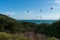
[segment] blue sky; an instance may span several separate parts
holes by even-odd
[[[0,13],[3,14],[7,15],[13,18],[20,20],[56,20],[60,18],[60,0],[0,0]],[[51,9],[52,6],[53,9]],[[40,11],[41,10],[43,11]],[[27,12],[28,11],[30,12]]]

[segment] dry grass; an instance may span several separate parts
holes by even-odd
[[[0,32],[0,40],[30,40],[30,38],[27,38],[21,35],[12,34],[8,34],[4,32]]]

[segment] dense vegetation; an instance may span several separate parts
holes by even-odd
[[[19,22],[16,20],[5,15],[1,14],[0,15],[0,32],[13,33],[19,33],[24,32],[22,33],[27,32],[31,32],[38,33],[42,34],[41,33],[46,35],[48,37],[53,37],[60,38],[60,20],[57,21],[51,24],[45,23],[38,24],[27,22]]]

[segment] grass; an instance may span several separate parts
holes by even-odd
[[[22,34],[17,35],[15,34],[8,34],[4,32],[0,32],[0,40],[32,40],[30,38],[22,36]],[[49,37],[51,38],[47,38],[47,40],[58,40],[54,37]]]
[[[15,34],[8,34],[4,32],[0,32],[0,40],[29,40],[31,39],[23,36],[18,36]]]
[[[59,40],[57,38],[53,37],[49,38],[46,39],[48,40]]]

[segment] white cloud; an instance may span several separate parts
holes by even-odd
[[[55,8],[60,8],[60,0],[54,0],[53,3],[54,5],[51,6]]]
[[[12,12],[2,12],[2,14],[4,14],[8,16],[12,16],[16,14],[14,11]]]
[[[60,5],[60,0],[54,0],[54,2],[56,5]]]
[[[54,13],[50,15],[50,14],[47,15],[47,14],[40,14],[40,12],[38,13],[35,11],[35,12],[32,11],[32,12],[30,11],[30,13],[26,13],[26,14],[24,14],[25,12],[22,11],[23,12],[17,13],[17,12],[5,12],[1,14],[10,15],[10,17],[15,18],[15,19],[20,19],[20,20],[33,20],[34,18],[35,20],[47,20],[48,19],[48,20],[51,20],[52,19],[54,20],[55,19],[56,20],[56,19],[59,19],[60,15],[59,13],[58,14],[56,13],[55,14]],[[20,14],[20,13],[22,13]],[[36,13],[35,12],[36,12]],[[37,14],[36,13],[37,13]]]
[[[55,20],[59,20],[60,16],[59,12],[58,15],[56,12],[55,14],[47,15],[44,16],[43,19],[47,19],[50,20],[48,19],[52,20],[50,19]]]
[[[15,16],[17,16],[16,12],[14,11],[10,12],[1,12],[1,14],[3,14],[16,19]]]

